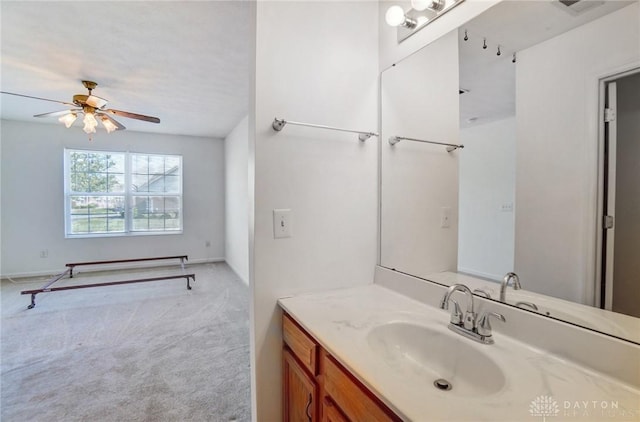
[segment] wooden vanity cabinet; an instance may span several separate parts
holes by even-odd
[[[398,417],[316,342],[312,337],[289,316],[285,313],[283,317],[283,388],[284,406],[283,413],[285,422],[312,422],[316,421],[329,422],[378,422],[401,421]]]

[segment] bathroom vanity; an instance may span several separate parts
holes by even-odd
[[[475,298],[477,311],[504,311],[507,321],[494,323],[494,344],[481,344],[448,329],[451,313],[378,284],[279,299],[283,314],[284,421],[379,421],[400,420],[413,421],[436,420],[510,421],[531,419],[536,401],[551,401],[555,406],[545,416],[558,416],[557,420],[637,420],[640,416],[640,384],[637,363],[626,367],[631,372],[626,379],[615,378],[619,374],[604,373],[556,354],[557,350],[544,350],[506,334],[510,330],[500,329],[499,325],[522,324],[514,315],[521,312],[485,299]],[[582,343],[581,334],[567,329],[564,337],[575,336],[575,342]],[[466,297],[455,292],[454,296],[462,308]],[[530,314],[528,318],[537,318],[543,323],[559,323]],[[424,284],[426,290],[444,287]],[[639,357],[637,348],[629,352]],[[610,358],[620,360],[614,351]],[[432,292],[425,292],[425,296],[433,296]]]
[[[318,420],[338,422],[352,420],[381,421],[396,421],[401,420],[346,369],[291,317],[285,313],[282,320],[283,336],[283,364],[284,408],[285,420],[295,421]]]

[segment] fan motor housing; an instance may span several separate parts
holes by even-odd
[[[73,103],[79,106],[83,106],[85,105],[88,98],[88,96],[86,95],[79,94],[73,96]]]

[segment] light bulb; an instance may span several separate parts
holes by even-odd
[[[83,119],[84,126],[83,130],[88,134],[92,133],[96,133],[96,127],[98,123],[94,116],[93,112],[85,112],[85,116]]]
[[[411,0],[411,4],[413,9],[417,11],[423,11],[428,8],[434,11],[439,11],[443,9],[445,5],[445,0]]]
[[[106,116],[102,115],[104,116],[100,116],[100,119],[107,132],[110,133],[116,130],[117,130],[117,126]]]
[[[61,122],[65,124],[66,128],[70,128],[77,118],[77,114],[75,113],[69,113],[64,115],[58,119]]]
[[[426,9],[429,5],[431,3],[430,0],[411,0],[411,5],[414,10],[418,11],[422,11]]]
[[[394,27],[400,26],[404,23],[406,19],[404,11],[402,7],[397,5],[389,7],[385,15],[385,19],[387,24]]]

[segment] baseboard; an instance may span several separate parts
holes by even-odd
[[[148,261],[150,262],[126,263],[118,264],[98,265],[83,267],[79,267],[75,272],[95,272],[109,270],[120,270],[131,269],[148,268],[171,265],[172,264],[162,265],[158,263],[162,261]],[[4,274],[0,274],[0,279],[26,278],[41,277],[45,279],[52,277],[65,271],[65,268],[57,270],[49,270]],[[226,258],[219,257],[215,258],[203,258],[191,259],[186,262],[186,266],[208,263],[224,262]]]

